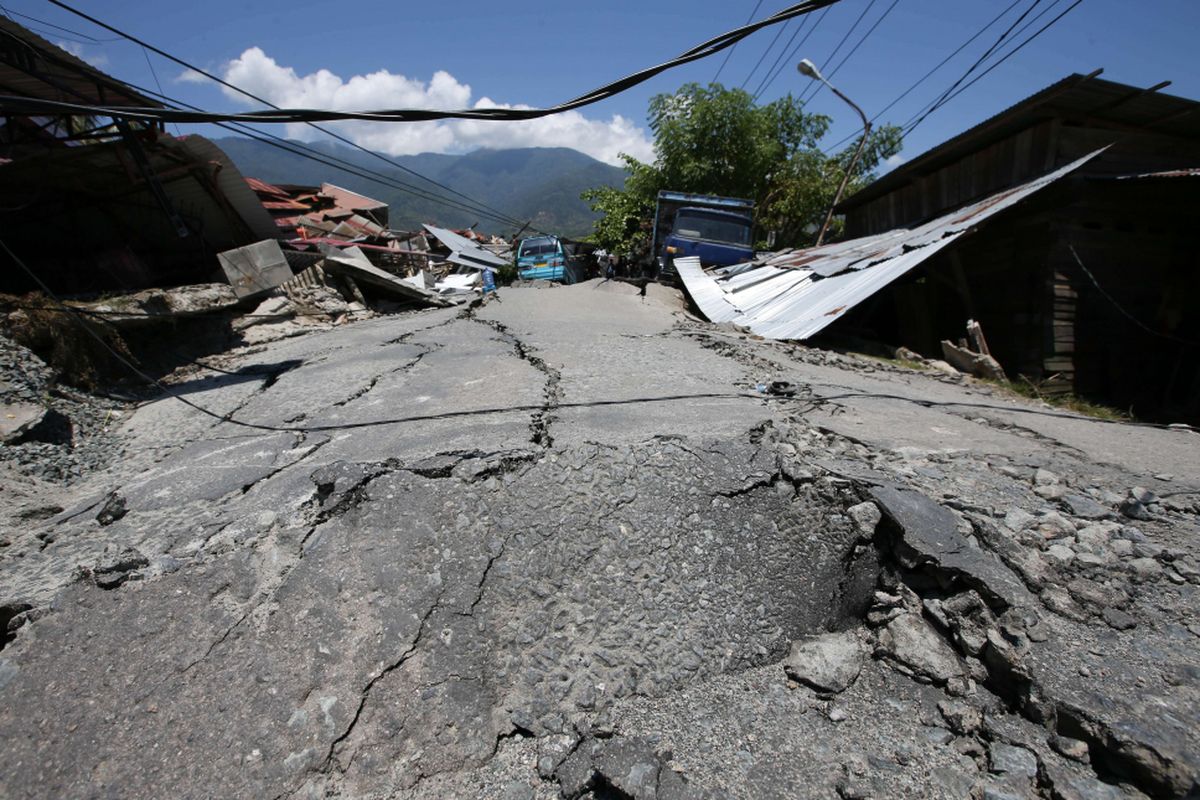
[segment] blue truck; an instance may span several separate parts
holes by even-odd
[[[651,251],[654,255],[657,277],[661,280],[674,280],[677,276],[672,260],[679,257],[698,256],[703,266],[725,266],[751,260],[755,257],[753,245],[753,200],[694,194],[663,190],[658,193]]]

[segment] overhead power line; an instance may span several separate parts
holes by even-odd
[[[1013,2],[949,54],[873,116],[869,119],[873,124],[888,111],[929,79],[945,65],[982,35],[1023,0],[1013,0]],[[857,137],[857,131],[846,136],[824,151],[828,155],[838,148]]]
[[[724,58],[720,66],[716,72],[711,82],[716,83],[721,73],[728,62],[733,52],[736,47],[736,43],[728,49]],[[753,10],[747,18],[746,22],[747,24],[751,22],[761,6],[763,0],[757,0]]]
[[[843,36],[829,56],[820,63],[827,66],[835,57],[878,0],[871,0]],[[814,97],[820,88],[824,86],[823,82],[815,81],[816,88],[808,87],[801,93],[801,102],[806,102]]]
[[[413,195],[420,198],[519,228],[523,222],[507,215],[493,213],[475,204],[453,200],[345,160],[332,155],[321,153],[300,143],[291,141],[263,132],[256,131],[248,126],[223,123],[214,123],[219,127],[248,137],[288,152],[344,171],[348,173]],[[159,83],[157,92],[126,81],[121,84],[150,97],[155,97],[173,105],[196,108],[164,94]],[[44,52],[41,47],[26,39],[12,34],[15,39],[33,52],[52,58],[54,54]],[[145,48],[140,48],[147,59],[148,64],[157,84],[157,78]]]
[[[1033,0],[1032,4],[1021,13],[1017,18],[975,62],[930,104],[907,121],[904,127],[907,132],[918,125],[944,102],[946,98],[983,64],[1009,37],[1017,26],[1040,4],[1043,0]]]
[[[826,76],[829,79],[836,75],[841,68],[862,46],[871,35],[898,5],[899,0],[894,0],[891,4],[863,35],[845,56],[829,72]],[[819,82],[815,92],[809,97],[808,102],[811,102],[826,86]]]
[[[793,60],[797,54],[823,21],[831,8],[824,8],[821,12],[815,19],[813,24],[801,39],[793,48],[791,52],[782,63],[785,65]],[[774,75],[771,80],[774,81]]]
[[[959,84],[963,82],[987,60],[991,54],[995,52],[1008,38],[1016,27],[1021,24],[1021,20],[1031,15],[1029,13],[1042,4],[1042,0],[1033,0],[1032,4],[1026,10],[1021,12],[1020,16],[1014,20],[1013,24],[1008,26],[996,41],[991,43],[991,47],[985,50],[974,63],[951,84],[950,88],[938,95],[936,100],[930,104],[924,115],[920,116],[920,112],[913,116],[913,119],[920,117],[917,124],[932,112],[932,110],[955,90],[959,88]],[[905,123],[906,129],[912,122],[912,118]]]
[[[446,119],[470,119],[516,121],[542,118],[587,106],[621,93],[675,67],[700,60],[730,47],[758,30],[834,5],[841,0],[804,0],[764,19],[716,36],[663,63],[644,69],[557,105],[541,108],[478,108],[451,110],[416,109],[394,109],[352,112],[316,109],[277,109],[236,113],[198,112],[170,109],[123,107],[116,108],[85,104],[57,102],[13,95],[0,95],[0,109],[11,114],[47,113],[116,116],[134,120],[200,123],[224,122],[275,123],[319,122],[337,120],[404,121],[413,122]],[[59,0],[48,1],[86,17]]]
[[[141,46],[183,67],[203,76],[244,96],[275,109],[280,108],[269,101],[243,89],[132,35],[79,10],[74,8],[61,0],[48,0],[52,3],[69,12]],[[377,152],[362,146],[342,135],[319,126],[312,122],[306,122],[313,128],[362,152],[466,200],[488,209],[496,215],[504,213],[441,183],[419,173]]]
[[[773,82],[775,75],[778,75],[779,65],[786,59],[791,48],[797,37],[804,29],[807,17],[801,23],[793,32],[768,70],[754,93],[754,100],[757,101],[766,86]],[[811,33],[811,30],[801,41],[806,41]]]
[[[4,6],[0,5],[0,11],[9,18],[20,17],[31,22],[50,28],[65,34],[69,34],[71,38],[66,37],[62,38],[82,44],[97,44],[122,41],[122,37],[99,38],[25,14],[11,10]]]
[[[278,149],[393,189],[410,194],[420,199],[434,202],[447,207],[467,212],[508,225],[519,227],[524,224],[521,220],[504,215],[498,216],[476,206],[441,196],[333,155],[316,150],[300,142],[290,140],[238,123],[214,123],[217,127],[242,135]],[[191,108],[187,103],[147,88],[129,84],[130,88],[168,103]],[[539,234],[543,232],[530,228]]]
[[[739,88],[744,89],[747,84],[762,64],[768,54],[773,48],[788,25],[786,24],[775,31],[775,35],[767,46],[750,72],[743,81]]]
[[[998,60],[977,76],[952,94],[948,95],[937,105],[930,109],[917,121],[907,128],[906,134],[913,130],[931,114],[945,105],[1002,64],[1034,40],[1082,3],[1084,0],[1076,0],[1072,4],[1019,44],[1007,52]]]

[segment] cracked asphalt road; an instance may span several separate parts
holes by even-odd
[[[568,288],[504,290],[501,303],[369,320],[230,354],[232,374],[206,373],[175,388],[192,401],[257,428],[210,418],[167,398],[142,407],[122,427],[122,456],[64,496],[62,514],[14,533],[0,555],[0,608],[10,632],[0,653],[0,797],[963,797],[1182,797],[1196,791],[1200,754],[1200,626],[1196,621],[1200,465],[1195,434],[1060,418],[977,385],[852,357],[755,339],[688,320],[670,290],[590,283]],[[795,399],[762,398],[749,388],[770,378],[798,385]]]

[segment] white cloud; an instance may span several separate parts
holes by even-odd
[[[54,42],[57,46],[94,67],[99,68],[105,66],[108,62],[108,56],[102,53],[88,53],[82,44],[68,41],[58,41]]]
[[[210,79],[196,70],[191,69],[187,69],[174,79],[176,82],[185,83],[203,84],[210,83]]]
[[[898,153],[891,156],[884,161],[885,165],[890,168],[894,168],[904,163],[908,160],[906,157]]]
[[[652,145],[644,130],[625,117],[614,115],[607,120],[589,119],[576,110],[534,120],[507,122],[472,120],[452,120],[418,123],[337,122],[331,126],[359,144],[394,156],[426,152],[461,153],[480,148],[500,149],[537,146],[574,148],[609,164],[619,164],[619,153],[627,153],[645,161],[653,159]],[[342,111],[417,108],[455,109],[470,108],[529,108],[496,103],[486,96],[472,102],[472,88],[445,71],[436,71],[428,82],[381,70],[345,80],[325,68],[303,76],[276,61],[256,46],[225,65],[222,77],[230,83],[284,108],[322,108]],[[304,140],[320,138],[320,133],[305,125],[288,125],[287,136]],[[231,89],[221,88],[227,96],[248,107],[258,105]],[[195,81],[198,76],[186,71],[176,80]]]

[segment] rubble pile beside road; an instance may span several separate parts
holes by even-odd
[[[0,775],[0,792],[10,795],[468,797],[880,797],[1105,798],[1186,797],[1200,776],[1200,628],[1193,615],[1200,586],[1200,489],[1195,432],[1103,423],[997,395],[969,378],[775,342],[694,321],[674,290],[593,281],[549,290],[501,287],[501,302],[363,317],[234,350],[175,376],[174,388],[212,417],[165,397],[141,405],[114,429],[122,456],[58,490],[55,509],[28,518],[0,547],[0,617],[7,627],[0,659],[0,751],[15,768]]]

